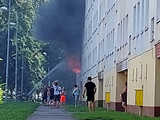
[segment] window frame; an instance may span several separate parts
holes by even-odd
[[[160,23],[160,11],[159,13],[160,9],[160,0],[157,0],[157,23]]]

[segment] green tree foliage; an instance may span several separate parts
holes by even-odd
[[[10,30],[11,34],[10,37],[11,39],[10,56],[9,79],[9,86],[12,90],[14,87],[14,81],[15,61],[15,34],[17,29],[18,37],[18,81],[22,80],[21,79],[21,67],[22,55],[24,58],[24,80],[25,86],[24,86],[28,91],[30,86],[34,85],[43,78],[46,73],[44,66],[46,62],[45,56],[43,53],[43,49],[45,46],[45,44],[37,41],[32,35],[32,26],[36,17],[36,13],[37,9],[43,2],[43,0],[11,0],[11,21],[16,23],[16,12],[18,16],[18,27],[16,28],[15,26],[11,26]],[[4,83],[5,81],[5,72],[6,54],[6,50],[7,32],[7,28],[8,12],[6,11],[2,11],[1,9],[0,14],[0,56],[5,60],[1,63],[0,70],[3,80]],[[0,0],[0,7],[3,6],[8,6],[6,0]]]

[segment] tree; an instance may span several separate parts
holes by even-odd
[[[10,32],[11,30],[11,41],[10,54],[9,81],[9,88],[12,89],[14,88],[14,77],[15,75],[13,71],[15,71],[15,34],[16,30],[17,30],[18,34],[18,63],[20,63],[18,66],[18,82],[20,86],[21,74],[21,67],[22,55],[24,58],[24,78],[25,88],[27,91],[34,85],[43,78],[46,73],[44,66],[46,63],[46,58],[43,53],[43,48],[45,47],[45,43],[39,42],[32,36],[32,26],[33,26],[36,15],[37,8],[42,4],[43,0],[16,0],[12,0],[11,9],[11,20],[12,22],[16,22],[16,18],[15,17],[17,12],[18,18],[18,29],[14,29],[16,28],[15,27],[11,27]],[[6,12],[0,11],[0,55],[4,60],[1,64],[0,74],[1,74],[3,81],[4,83],[5,81],[5,77],[6,49],[7,29],[8,12]],[[2,0],[0,0],[0,6],[7,6],[7,2]]]

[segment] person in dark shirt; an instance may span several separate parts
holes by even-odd
[[[83,98],[86,93],[87,98],[88,108],[90,112],[95,111],[95,99],[96,87],[95,82],[94,84],[91,80],[93,79],[90,77],[88,77],[88,80],[84,87]]]
[[[125,110],[126,113],[127,111],[127,81],[125,84],[125,88],[124,88],[122,93],[120,94],[122,105],[122,106]]]
[[[53,85],[50,89],[50,105],[54,104],[54,88]]]
[[[42,98],[44,99],[42,101],[45,105],[47,102],[47,87],[45,86],[43,90]]]

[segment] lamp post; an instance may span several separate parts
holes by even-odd
[[[18,82],[17,78],[18,64],[18,42],[17,44],[18,40],[17,34],[18,32],[18,16],[16,11],[16,38],[15,42],[16,46],[16,54],[15,67],[15,94],[17,99],[17,82]]]
[[[24,77],[24,55],[22,53],[22,62],[21,75],[21,97],[23,97],[23,89]]]
[[[10,43],[9,45],[10,41],[10,10],[11,4],[11,0],[8,0],[8,29],[7,42],[7,58],[6,71],[6,81],[5,90],[6,94],[5,99],[7,100],[8,86],[8,74],[9,60],[9,53]]]

